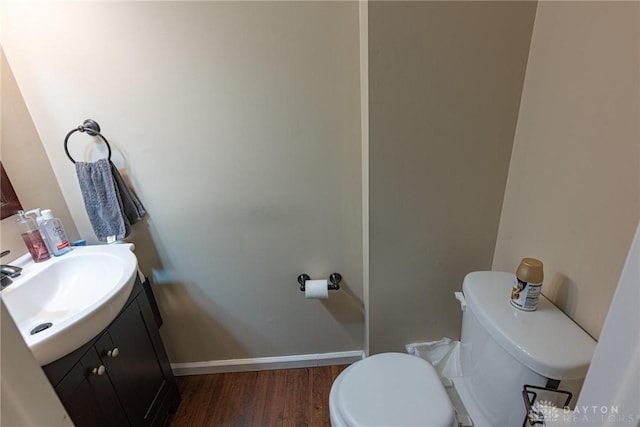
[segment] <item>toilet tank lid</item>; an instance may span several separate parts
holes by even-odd
[[[537,310],[532,312],[519,310],[510,304],[510,295],[515,276],[513,273],[486,271],[468,273],[463,282],[463,290],[468,307],[475,315],[480,323],[497,342],[508,352],[523,364],[544,377],[558,380],[584,378],[593,354],[596,342],[566,315],[541,294]]]

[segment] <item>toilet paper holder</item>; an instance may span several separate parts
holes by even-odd
[[[339,290],[340,288],[339,282],[340,283],[342,279],[341,274],[337,273],[333,273],[329,275],[329,279],[328,290]],[[305,282],[311,278],[308,274],[303,273],[298,276],[297,280],[300,285],[300,291],[305,291]]]

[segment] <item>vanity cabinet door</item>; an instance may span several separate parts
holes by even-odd
[[[180,394],[158,330],[158,322],[142,284],[137,280],[131,295],[123,309],[109,326],[97,336],[75,351],[43,367],[46,374],[59,396],[76,427],[113,426],[141,426],[158,427],[163,426],[170,413],[175,412],[180,402]],[[93,368],[101,369],[92,375]]]
[[[148,332],[150,328],[158,328],[154,324],[148,325],[139,302],[141,298],[136,298],[119,316],[109,327],[106,333],[96,342],[95,347],[106,368],[114,388],[132,425],[139,426],[145,426],[152,425],[157,411],[153,410],[155,402],[159,404],[166,393],[167,381]]]
[[[127,426],[129,423],[121,406],[104,367],[101,369],[102,362],[95,350],[91,348],[73,367],[55,389],[63,405],[76,426]]]

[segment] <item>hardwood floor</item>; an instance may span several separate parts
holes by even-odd
[[[169,421],[169,427],[204,426],[247,427],[300,427],[304,426],[315,427],[330,426],[328,398],[332,382],[347,365],[267,371],[228,373],[177,377],[178,383],[182,396],[182,401],[177,411]]]

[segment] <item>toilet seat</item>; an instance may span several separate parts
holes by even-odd
[[[453,407],[436,371],[429,363],[422,359],[411,355],[400,353],[383,353],[369,357],[350,366],[338,376],[332,387],[330,395],[330,406],[331,420],[333,427],[409,426],[414,427],[450,427],[455,419]]]

